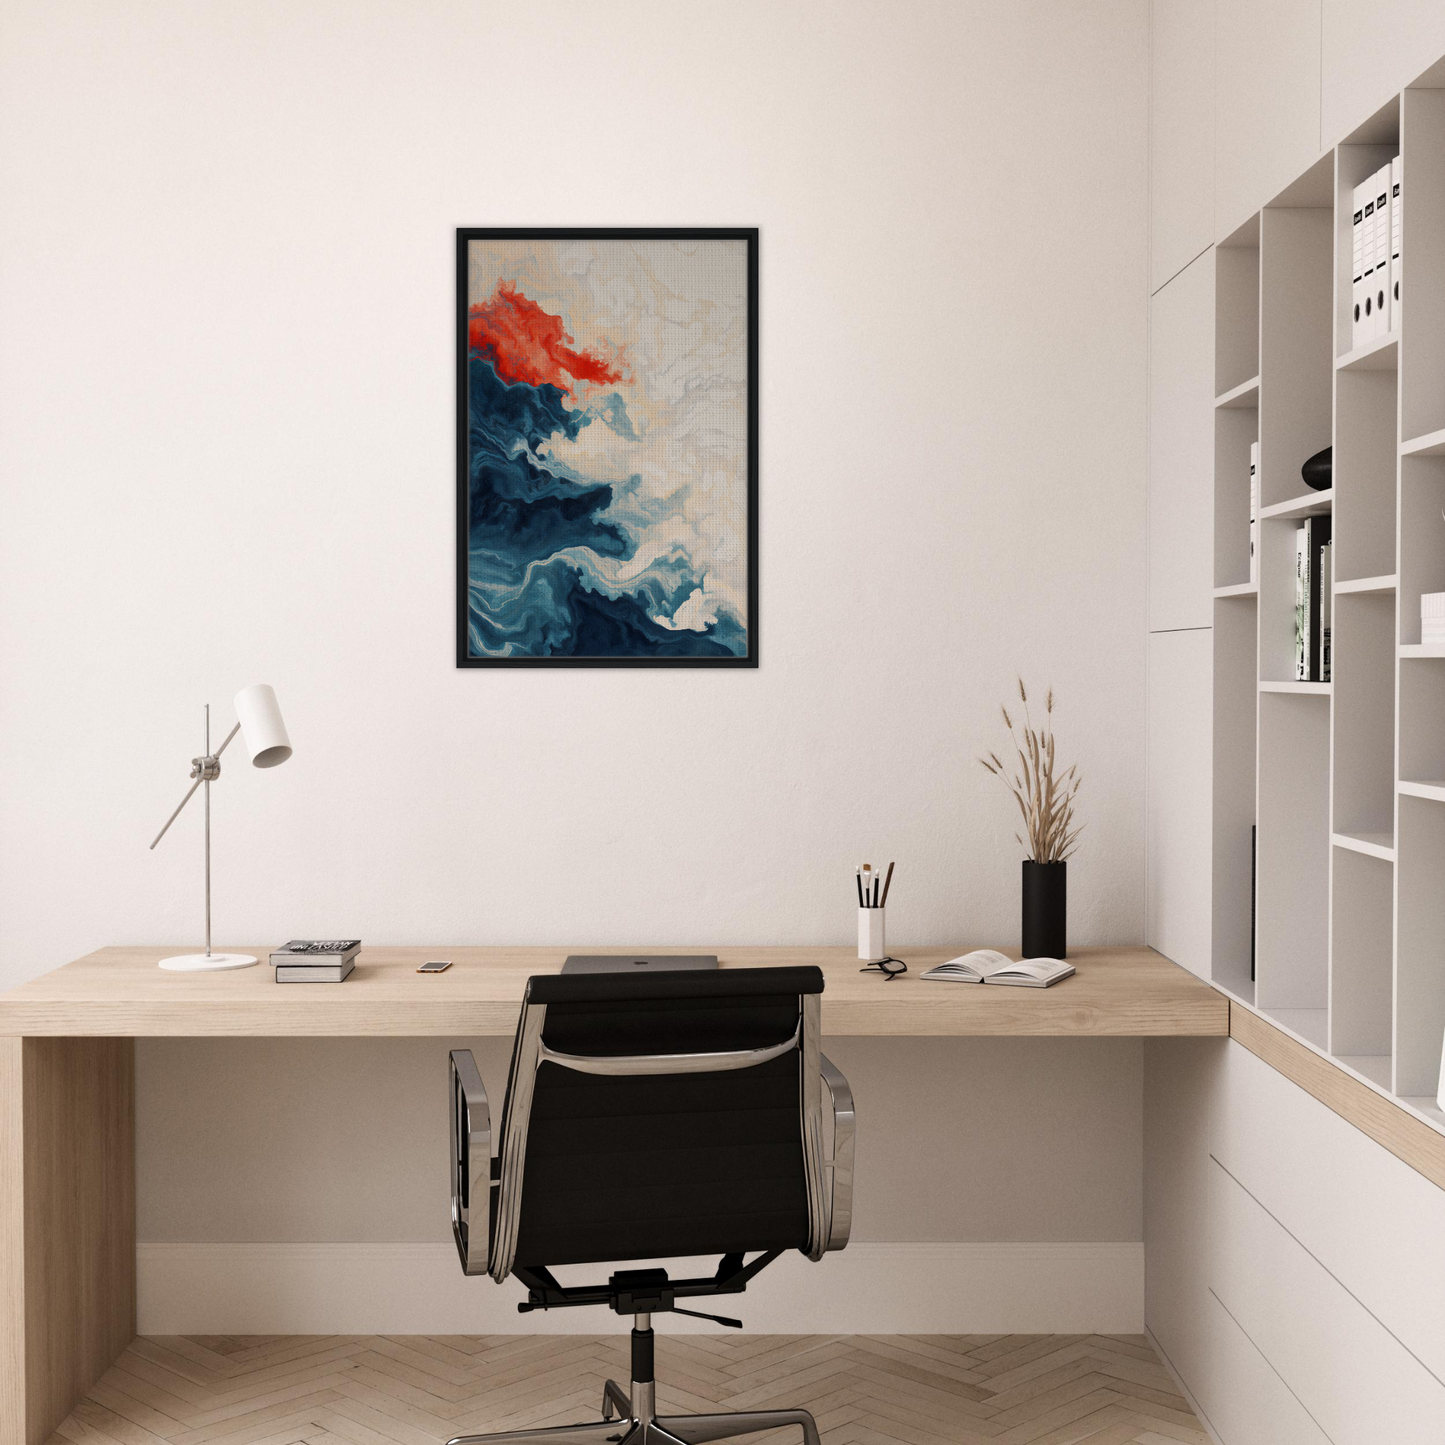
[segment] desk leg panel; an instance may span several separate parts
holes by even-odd
[[[0,1445],[41,1445],[135,1336],[134,1042],[130,1039],[96,1038],[0,1037],[0,1349]]]

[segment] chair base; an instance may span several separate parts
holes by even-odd
[[[602,1421],[574,1425],[454,1437],[447,1445],[702,1445],[794,1425],[801,1428],[805,1445],[821,1445],[814,1417],[805,1410],[746,1411],[701,1415],[653,1416],[647,1404],[653,1393],[652,1381],[634,1387],[631,1397],[614,1381],[608,1380],[604,1390]],[[633,1408],[632,1398],[638,1398],[638,1409]],[[613,1410],[621,1412],[614,1419]]]

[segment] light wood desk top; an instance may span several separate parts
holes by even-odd
[[[363,947],[352,976],[342,985],[277,985],[265,960],[270,948],[246,947],[263,961],[253,968],[206,974],[171,973],[156,968],[157,960],[179,950],[149,946],[107,947],[0,995],[0,1036],[510,1036],[514,1031],[525,981],[530,974],[556,972],[569,952],[622,952],[605,946],[519,947],[437,947]],[[923,970],[968,950],[963,946],[901,949],[911,972],[888,983],[878,974],[860,974],[855,951],[846,947],[717,948],[700,945],[693,949],[646,949],[650,952],[717,952],[723,966],[818,964],[827,976],[821,1017],[825,1035],[902,1036],[1226,1036],[1230,1029],[1228,1000],[1194,976],[1147,947],[1079,949],[1069,955],[1078,973],[1048,990],[921,981]],[[443,974],[418,975],[415,967],[432,957],[451,958],[454,966]]]

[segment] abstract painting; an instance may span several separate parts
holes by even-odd
[[[756,666],[758,655],[757,514],[757,230],[457,230],[458,358],[457,665]]]

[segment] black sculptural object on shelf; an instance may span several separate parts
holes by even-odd
[[[1305,460],[1301,470],[1302,478],[1306,485],[1312,489],[1320,491],[1331,489],[1333,483],[1332,474],[1332,446],[1328,446]]]

